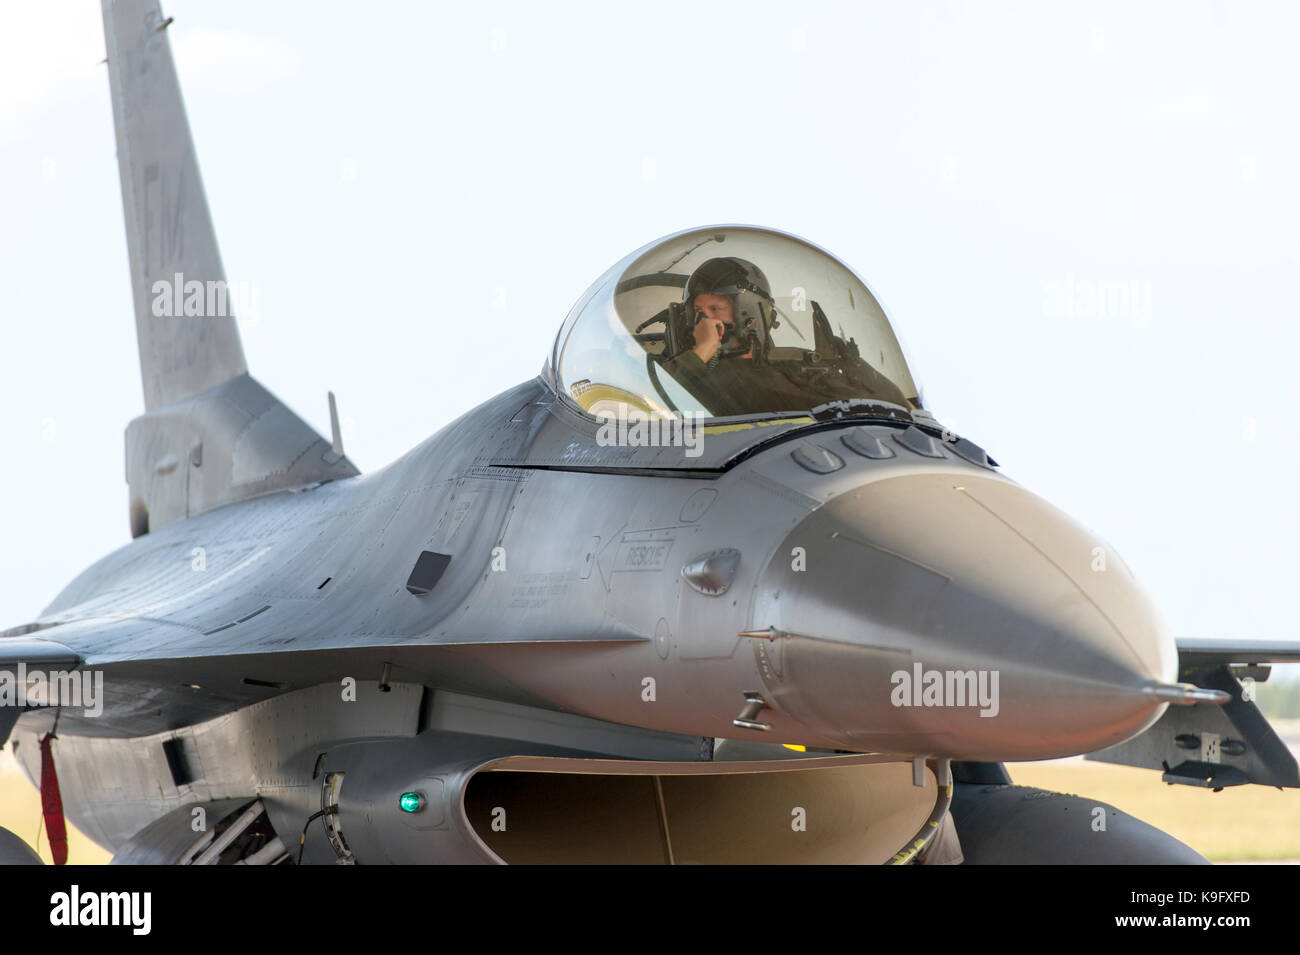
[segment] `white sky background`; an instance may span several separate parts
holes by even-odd
[[[894,321],[928,405],[941,420],[985,446],[1012,477],[1108,539],[1126,557],[1178,635],[1296,637],[1294,598],[1300,578],[1300,393],[1297,388],[1300,245],[1297,7],[1283,3],[1055,4],[347,4],[173,0],[164,10],[229,279],[260,283],[261,321],[242,330],[251,372],[328,436],[327,388],[338,393],[349,455],[364,471],[379,468],[490,395],[536,375],[569,306],[606,267],[638,246],[683,227],[734,221],[783,228],[828,248],[868,280]],[[0,628],[33,619],[79,570],[129,540],[122,433],[142,403],[99,3],[0,1],[0,288],[4,308],[0,418]],[[1067,283],[1122,282],[1137,298],[1113,315],[1061,294]]]

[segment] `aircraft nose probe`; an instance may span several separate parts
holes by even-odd
[[[1152,683],[1143,687],[1142,691],[1145,695],[1177,705],[1192,705],[1199,702],[1218,704],[1226,703],[1232,698],[1226,691],[1200,688],[1192,684],[1183,683],[1177,684]]]

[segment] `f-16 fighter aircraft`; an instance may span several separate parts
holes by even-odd
[[[1123,560],[1107,545],[1003,473],[976,441],[951,433],[925,408],[887,316],[867,285],[830,253],[778,230],[730,225],[691,229],[653,242],[619,260],[576,301],[537,379],[510,387],[375,473],[359,474],[335,433],[321,437],[250,374],[231,305],[160,9],[153,0],[103,0],[105,28],[145,408],[125,429],[130,542],[86,569],[36,619],[0,633],[0,731],[40,791],[56,862],[67,818],[124,864],[508,862],[755,863],[1204,862],[1193,849],[1109,807],[1103,832],[1092,824],[1096,802],[1013,786],[1002,763],[1083,754],[1158,770],[1167,782],[1297,787],[1297,766],[1249,697],[1270,662],[1300,659],[1300,645],[1175,644]],[[0,853],[8,862],[34,859],[29,846],[4,833]]]

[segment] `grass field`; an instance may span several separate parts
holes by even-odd
[[[1258,861],[1300,858],[1300,791],[1281,791],[1254,786],[1231,788],[1219,793],[1186,786],[1170,786],[1160,782],[1158,773],[1137,769],[1073,760],[1010,764],[1008,768],[1015,783],[1095,798],[1174,835],[1213,861]],[[28,782],[9,751],[0,752],[0,825],[20,835],[29,845],[36,846],[41,823],[40,796]],[[106,864],[111,856],[69,825],[69,863]],[[39,851],[44,861],[50,861],[49,845],[42,834]]]

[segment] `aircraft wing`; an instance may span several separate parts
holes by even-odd
[[[24,708],[3,705],[6,679],[12,684],[23,673],[71,671],[102,673],[102,686],[92,716],[83,716],[80,707],[65,708],[60,718],[65,732],[89,735],[139,736],[208,720],[275,695],[356,674],[380,676],[380,664],[390,663],[396,680],[435,685],[442,677],[446,654],[429,652],[435,648],[445,651],[494,645],[531,645],[645,643],[653,639],[612,620],[588,628],[534,627],[523,633],[463,630],[436,637],[428,633],[376,635],[341,630],[329,639],[309,634],[288,642],[270,614],[253,612],[204,632],[195,626],[154,616],[105,616],[27,624],[0,632],[0,746]]]
[[[61,668],[74,668],[82,662],[82,658],[73,650],[57,642],[33,636],[0,639],[0,670],[11,669],[21,664],[28,667]]]
[[[0,747],[4,746],[17,720],[25,710],[15,697],[19,683],[23,683],[27,669],[42,670],[75,669],[82,662],[81,658],[71,649],[55,641],[47,640],[22,632],[25,628],[16,628],[20,633],[7,637],[0,637],[0,685]]]
[[[1300,662],[1300,640],[1252,640],[1248,641],[1218,638],[1184,638],[1177,641],[1180,663],[1180,670],[1190,665],[1203,666],[1218,664],[1259,664]]]
[[[1162,770],[1162,781],[1215,789],[1251,783],[1300,789],[1300,772],[1295,758],[1255,703],[1255,684],[1268,679],[1270,663],[1300,662],[1300,641],[1282,639],[1245,641],[1222,638],[1184,638],[1178,640],[1180,680],[1205,688],[1225,690],[1231,698],[1225,704],[1199,703],[1189,706],[1171,705],[1155,724],[1127,742],[1085,756],[1090,760]]]

